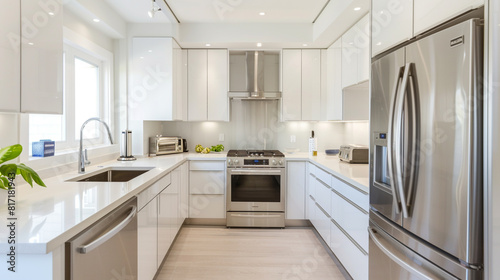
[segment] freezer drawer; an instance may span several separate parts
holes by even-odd
[[[369,249],[370,253],[369,264],[369,279],[374,280],[427,279],[460,279],[453,276],[409,249],[395,239],[391,237],[374,224],[370,222],[370,226],[368,229],[370,237],[369,242]]]

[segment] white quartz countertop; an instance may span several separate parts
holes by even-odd
[[[330,173],[340,179],[352,185],[357,188],[362,192],[369,193],[369,164],[353,164],[344,162],[339,159],[337,155],[333,156],[320,153],[316,156],[311,156],[307,153],[292,153],[294,154],[285,153],[286,160],[308,160],[312,163]]]
[[[115,160],[91,166],[86,168],[86,174],[97,173],[101,170],[109,167],[122,168],[152,168],[151,170],[127,182],[67,182],[67,180],[81,176],[76,170],[43,180],[48,188],[36,186],[32,189],[28,184],[16,186],[15,206],[16,230],[15,236],[17,253],[42,254],[50,252],[107,214],[120,205],[138,194],[187,160],[225,160],[227,153],[212,153],[204,155],[193,153],[184,153],[164,156],[139,158],[135,161],[120,162]],[[0,212],[0,239],[0,253],[7,253],[9,248],[8,239],[10,231],[7,225],[11,218],[5,201],[1,201]]]
[[[16,233],[16,248],[18,254],[47,254],[110,212],[117,207],[138,194],[187,160],[225,160],[227,152],[209,154],[187,153],[164,156],[139,158],[135,161],[121,162],[115,160],[88,167],[86,173],[98,173],[102,170],[109,167],[120,168],[152,168],[151,170],[127,182],[68,182],[67,180],[81,176],[76,170],[43,180],[48,188],[36,186],[32,189],[27,184],[16,186],[16,207],[15,211]],[[337,156],[329,156],[322,154],[310,158],[306,152],[295,154],[285,154],[287,160],[308,160],[326,171],[358,188],[364,192],[368,192],[368,164],[351,164],[340,162]],[[5,225],[0,226],[0,253],[7,253],[9,246],[8,242],[9,230],[7,226],[10,216],[4,201],[0,201],[0,219]]]

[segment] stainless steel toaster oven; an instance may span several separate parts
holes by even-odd
[[[183,148],[184,143],[183,139],[179,137],[170,137],[164,136],[158,135],[160,136],[150,137],[149,140],[149,156],[166,155],[164,154],[182,153],[184,150],[184,146]]]
[[[369,150],[367,146],[359,145],[349,144],[347,145],[341,145],[339,155],[339,159],[346,162],[351,163],[362,163],[366,164],[368,163],[369,155]]]

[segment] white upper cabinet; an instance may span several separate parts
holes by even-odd
[[[283,121],[306,120],[320,120],[321,116],[321,49],[310,49],[298,50],[295,49],[291,50],[283,50],[283,88]]]
[[[228,99],[227,95],[228,89],[228,58],[227,50],[214,50],[190,49],[188,52],[188,67],[187,71],[188,75],[188,121],[229,121]]]
[[[438,1],[432,0],[372,0],[372,16],[371,20],[372,28],[372,56],[375,56],[391,48],[431,29],[461,14],[484,5],[484,0],[442,0]]]
[[[397,1],[393,0],[372,0],[372,20],[371,24],[372,34],[372,57],[384,51],[412,38],[413,36],[413,0],[401,0]]]
[[[342,88],[353,85],[369,79],[370,56],[369,51],[370,47],[369,24],[369,14],[367,14],[344,34],[342,37]]]
[[[342,120],[342,63],[341,65],[342,57],[342,43],[340,38],[328,48],[327,53],[327,93],[326,104],[327,108],[326,113],[326,120],[332,121],[335,120]]]
[[[419,0],[414,2],[414,32],[416,36],[436,26],[461,14],[468,11],[481,6],[484,5],[484,0],[442,0],[438,1],[432,0]]]
[[[321,104],[321,50],[317,49],[303,49],[302,54],[302,120],[320,120],[320,116],[321,112],[320,108]]]
[[[357,34],[355,38],[355,44],[358,50],[358,57],[357,61],[358,65],[357,78],[357,83],[369,80],[370,66],[370,19],[369,14],[366,14],[355,26]]]
[[[184,86],[182,76],[184,68],[182,51],[177,43],[172,38],[166,37],[156,37],[152,38],[140,37],[138,38],[133,38],[131,74],[131,86],[128,98],[130,118],[138,120],[160,120],[164,121],[179,120],[185,120],[185,114],[186,108],[183,101],[183,92]]]
[[[199,50],[188,50],[188,121],[207,121],[207,81],[208,77],[207,72],[207,50]]]
[[[302,51],[298,49],[291,50],[283,50],[282,57],[283,69],[282,73],[283,85],[282,87],[283,91],[282,96],[283,116],[283,120],[287,121],[292,120],[301,120],[301,113],[302,107],[301,103],[302,99],[301,94],[302,96]]]
[[[358,50],[355,45],[356,31],[354,27],[345,32],[341,39],[342,43],[342,59],[341,63],[342,67],[342,87],[349,86],[357,83],[358,69]]]
[[[26,113],[38,113],[63,114],[63,7],[59,1],[52,1],[48,3],[36,0],[22,0],[21,5],[21,77],[21,112]],[[9,11],[12,13],[16,11]]]
[[[208,97],[207,101],[208,105],[208,120],[213,121],[228,121],[228,55],[227,50],[208,50],[208,57]]]
[[[0,104],[0,112],[19,112],[20,108],[20,68],[20,23],[20,0],[2,0],[2,9],[0,9],[0,61],[2,62],[0,65],[0,97],[2,101]]]

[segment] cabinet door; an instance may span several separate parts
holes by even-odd
[[[178,202],[179,198],[178,177],[178,173],[174,170],[172,173],[172,183],[158,195],[158,261],[157,266],[159,268],[170,247],[177,232],[178,214]]]
[[[305,219],[305,207],[306,193],[305,189],[306,183],[306,162],[287,162],[287,179],[286,218],[289,219]]]
[[[188,216],[189,212],[189,173],[188,162],[185,162],[181,167],[181,184],[180,191],[181,195],[180,204],[179,210],[180,208],[181,221],[181,225]]]
[[[302,84],[301,89],[302,115],[301,120],[320,120],[321,114],[321,51],[318,49],[304,49],[302,52]]]
[[[190,197],[190,209],[189,218],[226,218],[225,202],[226,203],[224,195],[214,194],[191,194]]]
[[[188,50],[188,121],[207,121],[207,76],[207,50]]]
[[[358,50],[357,67],[357,83],[369,80],[370,64],[370,16],[371,15],[367,14],[361,20],[357,22],[355,26],[356,34],[355,41],[355,45]]]
[[[342,45],[341,38],[331,45],[328,51],[327,71],[328,75],[327,82],[327,116],[327,120],[342,120],[342,53]]]
[[[156,273],[158,268],[157,263],[157,252],[158,248],[157,235],[158,234],[157,230],[158,226],[157,221],[157,198],[156,197],[137,213],[138,223],[138,279],[143,280],[152,280]]]
[[[227,50],[208,50],[208,97],[207,101],[208,105],[208,121],[229,121],[228,104],[228,57]]]
[[[184,79],[183,77],[184,71],[188,68],[184,65],[183,56],[183,52],[179,45],[172,39],[172,52],[173,50],[172,57],[172,102],[165,104],[169,107],[172,106],[172,120],[179,120],[184,121],[188,119],[184,117],[187,110],[187,105],[184,101],[184,89],[185,87],[183,83]]]
[[[23,0],[21,3],[21,33],[22,37],[21,46],[21,112],[26,113],[38,113],[63,114],[63,8],[60,2],[54,1],[49,4],[41,6],[38,0]]]
[[[21,67],[20,66],[21,61],[20,58],[21,43],[20,30],[20,0],[2,0],[2,8],[0,11],[0,36],[0,61],[2,62],[0,66],[0,97],[2,101],[0,104],[0,112],[19,112],[21,107],[20,106],[21,83],[20,76]]]
[[[418,35],[452,18],[470,10],[484,5],[484,0],[443,0],[439,1],[429,0],[419,0],[414,2],[414,34]]]
[[[282,108],[283,120],[286,121],[301,120],[302,107],[301,105],[302,99],[301,95],[302,89],[302,50],[283,50],[282,61],[282,78],[283,83],[282,87],[283,91],[282,102]]]
[[[352,85],[357,84],[358,60],[358,53],[359,51],[355,44],[357,36],[356,28],[351,28],[342,36],[341,40],[342,44],[342,57],[341,61],[342,69],[342,88]]]
[[[159,37],[151,38],[140,37],[138,38],[133,38],[132,53],[131,76],[131,91],[128,97],[129,109],[129,114],[131,119],[140,120],[173,120],[178,119],[177,113],[181,113],[182,109],[177,103],[177,92],[174,90],[176,83],[173,65],[176,63],[175,59],[178,51],[173,48],[176,45],[172,38],[163,38]]]
[[[372,39],[372,57],[386,50],[412,38],[413,36],[413,0],[400,0],[396,1],[392,0],[372,0],[372,17],[371,21]]]

